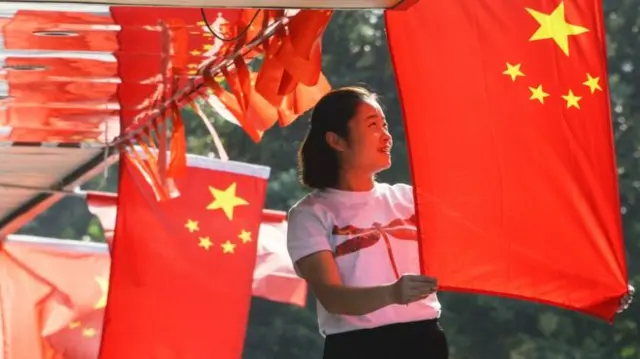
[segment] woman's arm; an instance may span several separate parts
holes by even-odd
[[[296,264],[301,275],[305,279],[324,308],[330,313],[346,315],[364,315],[375,311],[389,305],[394,304],[394,298],[392,284],[369,287],[347,287],[343,285],[333,254],[329,251],[320,251],[300,259]]]

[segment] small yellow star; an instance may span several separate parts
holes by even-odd
[[[524,76],[526,75],[520,71],[521,64],[511,65],[513,64],[507,63],[506,62],[507,69],[502,73],[511,77],[512,81],[514,81],[515,82],[517,77],[520,76]]]
[[[209,250],[213,243],[211,241],[209,237],[200,237],[198,246],[204,248],[205,250]]]
[[[198,65],[194,63],[191,63],[187,65],[188,68],[193,69],[197,69],[198,67]]]
[[[108,295],[108,278],[102,277],[96,277],[95,280],[97,283],[101,291],[101,295],[100,297],[94,306],[95,309],[100,309],[105,307],[107,303]]]
[[[209,32],[202,32],[202,35],[205,37],[212,37],[213,35]]]
[[[240,197],[236,196],[236,184],[234,181],[227,189],[223,190],[218,189],[210,186],[209,190],[214,198],[214,201],[209,204],[205,209],[210,210],[222,209],[225,214],[229,220],[233,220],[233,216],[235,207],[243,205],[248,205],[248,202],[244,199]]]
[[[591,94],[595,93],[596,89],[597,90],[603,91],[599,84],[599,77],[593,77],[589,74],[587,72],[587,81],[586,81],[582,84],[588,87],[589,87]]]
[[[203,44],[203,49],[209,51],[207,50],[211,50],[213,47],[213,45],[211,44],[205,44],[204,46]]]
[[[224,253],[234,253],[234,252],[236,245],[227,240],[226,242],[222,243],[223,254]]]
[[[242,241],[242,243],[247,243],[252,241],[251,234],[252,233],[245,230],[242,230],[240,234],[238,236]]]
[[[544,103],[544,98],[549,96],[549,94],[543,91],[542,84],[535,88],[531,87],[529,87],[529,88],[531,92],[531,96],[530,99],[533,100],[538,100],[541,102],[539,103]]]
[[[555,8],[551,14],[545,14],[529,8],[526,9],[529,13],[540,25],[536,32],[531,37],[529,41],[532,41],[548,39],[553,39],[565,55],[569,56],[569,43],[568,38],[572,35],[579,35],[589,31],[587,28],[567,23],[565,16],[565,8],[564,3],[562,0],[559,5]]]
[[[186,228],[192,233],[198,231],[199,231],[199,225],[198,221],[192,220],[193,219],[188,219],[186,224],[185,225]]]
[[[190,51],[190,54],[193,56],[197,56],[202,55],[202,52],[197,50],[194,50]]]
[[[79,321],[74,321],[72,322],[67,326],[71,329],[75,329],[81,326],[81,322]]]
[[[563,95],[562,97],[567,103],[567,108],[575,107],[576,108],[580,109],[579,102],[581,99],[581,97],[575,95],[572,91],[573,90],[569,90],[569,92],[567,95]]]
[[[199,21],[195,23],[197,24],[196,25],[200,26],[204,26],[207,24],[203,21]]]
[[[82,334],[84,337],[88,337],[90,338],[95,336],[96,334],[96,333],[95,329],[91,328],[85,328],[84,330],[83,328]]]

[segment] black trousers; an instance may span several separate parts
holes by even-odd
[[[438,321],[436,319],[423,321],[393,324],[370,329],[366,329],[334,334],[326,336],[323,359],[353,359],[362,358],[391,359],[448,359],[448,345],[446,336]]]

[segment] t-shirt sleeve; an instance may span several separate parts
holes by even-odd
[[[328,227],[322,220],[319,213],[312,207],[293,207],[288,213],[287,246],[289,255],[294,265],[300,259],[317,252],[327,250],[331,250],[329,239],[330,232]]]
[[[407,184],[401,183],[399,183],[394,185],[394,189],[398,194],[402,200],[404,202],[413,206],[415,205],[414,198],[414,191],[413,186]]]

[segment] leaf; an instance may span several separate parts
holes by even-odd
[[[538,327],[542,333],[546,336],[551,337],[553,333],[557,328],[559,320],[558,316],[552,313],[547,311],[538,316]]]

